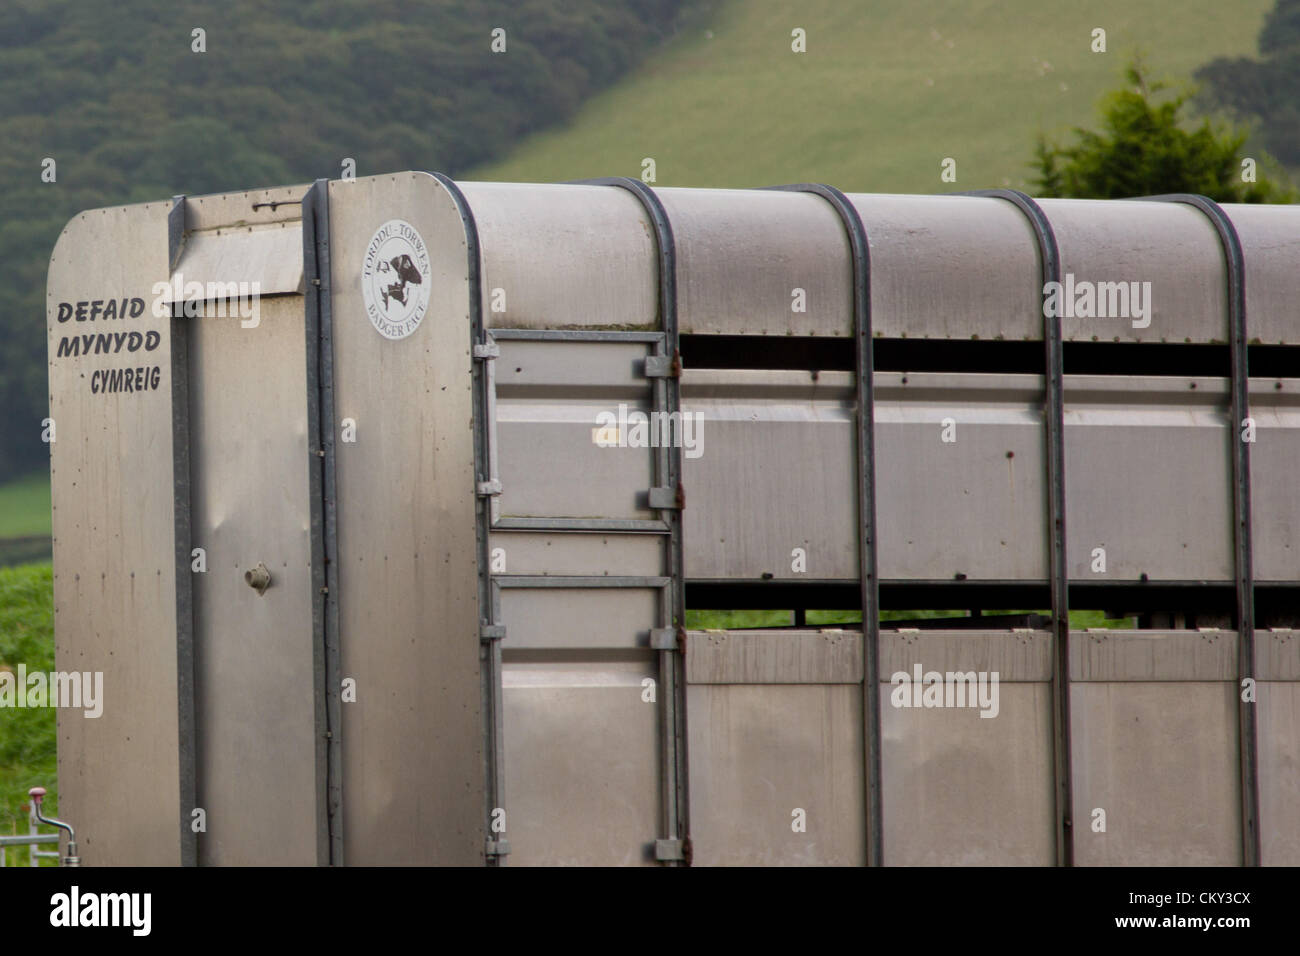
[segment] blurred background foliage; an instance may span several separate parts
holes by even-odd
[[[354,158],[358,176],[415,167],[457,173],[499,155],[528,133],[565,121],[595,91],[611,84],[676,28],[683,0],[342,0],[193,2],[189,0],[3,0],[0,9],[0,391],[0,482],[47,466],[39,425],[47,407],[44,279],[50,252],[66,220],[83,209],[163,198],[340,177],[343,159]],[[490,51],[492,29],[506,27],[507,56]],[[43,158],[56,159],[56,183],[40,181]],[[192,52],[194,28],[205,30],[206,53]]]

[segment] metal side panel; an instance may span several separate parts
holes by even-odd
[[[298,220],[277,222],[255,226],[221,227],[187,236],[180,257],[171,274],[172,287],[164,297],[165,302],[203,301],[224,296],[233,298],[236,293],[228,289],[228,283],[248,282],[250,292],[258,295],[303,294],[302,223]],[[193,284],[201,285],[203,290],[191,292],[187,287]],[[211,288],[217,295],[208,294]]]
[[[1053,865],[1056,856],[1053,803],[1051,697],[1050,682],[999,684],[997,718],[983,720],[977,708],[895,708],[890,699],[898,687],[881,682],[882,763],[885,865],[952,866]]]
[[[1300,747],[1300,736],[1295,732],[1300,725],[1300,628],[1257,629],[1254,642],[1258,716],[1258,780],[1260,805],[1261,865],[1300,865]]]
[[[881,579],[1046,579],[1047,573],[1046,497],[1040,375],[876,373],[876,377],[875,423],[880,563]]]
[[[669,597],[670,578],[522,576],[494,575],[493,619],[505,627],[501,638],[505,829],[511,865],[620,865],[653,864],[662,811],[661,726],[663,699],[671,690],[660,669],[662,653],[651,648],[651,629],[660,625]]]
[[[1300,725],[1300,681],[1260,680],[1257,686],[1258,728],[1258,764],[1260,807],[1261,864],[1271,866],[1300,866],[1300,773],[1300,738],[1295,731]],[[1259,632],[1257,641],[1267,641],[1267,632]]]
[[[1236,632],[1154,632],[1113,630],[1074,634],[1071,673],[1076,862],[1081,865],[1240,865],[1242,856],[1239,816],[1240,792],[1237,762]]]
[[[59,798],[58,816],[74,824],[85,865],[176,865],[182,861],[180,835],[177,619],[173,492],[173,423],[170,319],[152,315],[153,284],[167,281],[169,201],[83,212],[68,222],[51,255],[47,286],[50,410],[55,430],[50,448],[53,514],[55,660],[57,670],[102,673],[99,717],[85,717],[85,707],[57,710]],[[130,372],[130,392],[124,380],[104,382],[109,370]],[[104,317],[110,299],[116,319]],[[128,317],[119,315],[124,298]]]
[[[597,661],[564,659],[512,661],[507,658],[503,668],[506,809],[511,865],[574,865],[597,866],[653,864],[660,809],[658,702],[646,701],[646,682],[660,679],[655,653],[649,650],[614,659]]]
[[[1074,581],[1198,580],[1231,581],[1233,577],[1232,524],[1225,381],[1221,379],[1166,377],[1146,380],[1099,376],[1065,376],[1065,432],[1069,576]],[[1105,571],[1094,570],[1097,548],[1105,549]]]
[[[1070,669],[1072,681],[1110,682],[1116,681],[1177,682],[1231,681],[1235,678],[1237,663],[1237,633],[1230,630],[1209,629],[1202,631],[1096,629],[1072,634]]]
[[[632,436],[631,426],[597,424],[606,412],[618,416],[619,404],[625,406],[629,422],[652,411],[647,402],[634,399],[560,400],[519,400],[499,394],[497,400],[497,449],[501,487],[500,514],[503,519],[546,517],[651,520],[655,514],[647,505],[646,495],[653,483],[653,463],[650,449],[612,444]]]
[[[834,629],[807,631],[781,629],[774,631],[718,630],[689,632],[686,644],[686,680],[693,684],[860,684],[863,679],[863,643],[861,631]]]
[[[483,735],[480,686],[468,269],[465,230],[458,210],[447,189],[425,173],[403,173],[329,184],[335,396],[338,520],[340,641],[343,679],[355,681],[355,701],[341,703],[345,858],[349,864],[481,864],[484,858]],[[429,296],[423,318],[405,338],[387,338],[372,324],[362,283],[374,235],[391,220],[403,220],[417,232],[429,257],[416,265]],[[374,258],[421,257],[413,243]],[[341,429],[354,423],[354,442]]]
[[[1053,791],[1052,656],[1051,631],[881,631],[881,703],[885,865],[1052,865],[1056,856]]]
[[[892,338],[1041,340],[1043,331],[1040,265],[1035,236],[1023,214],[1010,204],[995,198],[959,196],[855,195],[849,196],[863,220],[869,240],[872,265],[871,290],[873,335]]]
[[[687,684],[687,701],[693,865],[864,865],[866,861],[866,819],[863,753],[862,689],[860,684]]]
[[[1228,342],[1228,327],[1224,252],[1212,223],[1199,211],[1185,205],[1116,200],[1101,202],[1091,200],[1045,199],[1038,203],[1051,222],[1060,249],[1062,281],[1066,289],[1074,288],[1076,304],[1085,293],[1080,283],[1138,283],[1144,306],[1151,306],[1146,315],[1084,317],[1065,313],[1060,317],[1064,341],[1092,341],[1193,343]]]
[[[1255,656],[1254,675],[1258,680],[1279,681],[1300,681],[1300,628],[1271,628],[1266,630],[1257,628],[1254,645]]]
[[[693,861],[697,865],[865,865],[867,822],[862,709],[863,644],[861,631],[821,630],[743,631],[689,631],[686,640],[687,714]]]
[[[564,648],[571,649],[648,648],[661,595],[658,589],[617,587],[571,588],[557,586],[540,588],[503,587],[500,598],[501,614],[507,628],[507,636],[502,645],[503,655],[522,649]],[[556,577],[552,579],[558,586],[564,579]]]
[[[501,489],[496,512],[505,520],[524,518],[566,518],[651,520],[655,514],[647,505],[647,492],[655,482],[652,441],[672,441],[671,433],[657,438],[659,419],[650,431],[651,388],[645,373],[648,345],[638,342],[501,341],[501,356],[493,363],[496,391],[495,452]]]
[[[597,392],[627,390],[639,395],[649,386],[645,374],[647,345],[642,342],[551,340],[514,340],[504,336],[498,343],[500,352],[495,381],[498,392],[537,395],[553,394],[567,397],[593,390]]]
[[[472,207],[481,245],[484,321],[489,327],[547,329],[574,328],[654,328],[658,326],[656,247],[651,224],[637,199],[622,190],[589,185],[543,185],[464,182],[458,184]]]
[[[300,296],[262,299],[258,326],[244,329],[239,318],[198,317],[190,326],[192,529],[194,545],[206,550],[207,570],[194,580],[199,805],[206,811],[207,829],[200,841],[200,863],[223,865],[314,865],[317,859],[318,780],[316,775],[311,554],[304,301]],[[263,563],[271,575],[271,586],[261,595],[245,581],[245,573]]]
[[[1270,380],[1256,379],[1250,382],[1250,413],[1257,425],[1256,439],[1250,451],[1252,531],[1254,574],[1256,581],[1294,581],[1300,568],[1300,481],[1295,481],[1295,468],[1300,459],[1300,378]],[[1257,317],[1252,313],[1252,323],[1257,323]]]
[[[275,223],[292,223],[301,220],[301,199],[311,186],[310,182],[301,184],[191,197],[187,199],[186,226],[190,234]],[[300,267],[302,258],[300,247],[292,250],[286,249]]]
[[[816,195],[790,192],[657,188],[657,193],[672,223],[677,256],[679,330],[684,334],[810,335],[851,337],[854,329],[851,251],[842,221],[832,206]]]
[[[1235,685],[1230,682],[1076,682],[1072,687],[1072,713],[1076,864],[1104,866],[1127,865],[1156,866],[1190,865],[1233,866],[1241,864]],[[1104,811],[1105,833],[1094,830],[1101,820],[1098,810]]]
[[[881,578],[892,579],[1034,580],[1046,577],[1040,376],[877,372],[875,413]],[[852,533],[851,415],[840,396],[851,380],[847,372],[821,372],[814,384],[803,371],[687,370],[683,378],[684,410],[704,415],[698,456],[684,455],[689,504],[685,512],[688,575],[695,578],[800,578],[791,567],[791,549],[805,547],[810,577],[851,580],[855,573],[856,545]],[[1232,561],[1225,381],[1211,378],[1067,376],[1065,428],[1070,567],[1072,580],[1232,580]],[[1257,517],[1257,567],[1266,581],[1293,578],[1300,494],[1286,476],[1300,449],[1300,422],[1294,414],[1294,379],[1255,382]],[[1105,571],[1094,570],[1096,548],[1105,548]],[[759,524],[744,519],[755,512],[770,516]]]
[[[661,535],[633,534],[548,534],[536,532],[496,532],[491,535],[489,557],[494,574],[556,575],[597,575],[613,573],[652,577],[661,573],[665,563],[665,537]]]
[[[701,417],[697,450],[683,453],[684,480],[688,498],[683,514],[686,576],[708,578],[857,578],[856,481],[852,375],[826,371],[813,381],[805,371],[685,371],[683,377],[683,411]],[[795,570],[793,550],[805,551],[805,571]]]
[[[999,686],[1004,683],[1047,683],[1052,676],[1052,632],[1048,630],[926,630],[884,629],[880,637],[880,679],[888,683],[897,672],[912,674],[919,663],[923,672],[973,671],[999,675]]]

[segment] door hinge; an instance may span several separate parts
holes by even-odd
[[[650,508],[665,510],[682,510],[685,506],[685,495],[682,483],[678,482],[675,488],[669,487],[655,487],[648,490],[648,504]]]
[[[680,839],[656,839],[655,844],[655,859],[659,862],[682,862],[689,866],[692,860],[693,850],[690,838]]]
[[[648,356],[645,361],[644,374],[646,378],[681,378],[682,366],[679,350],[675,350],[671,356],[663,355],[656,355]]]
[[[685,651],[686,639],[686,632],[684,628],[679,627],[675,628],[653,628],[650,633],[650,647],[656,650]]]

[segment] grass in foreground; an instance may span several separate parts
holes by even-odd
[[[56,736],[54,708],[0,708],[0,834],[27,833],[27,790],[33,786],[45,786],[49,792],[45,805],[46,816],[57,814]],[[0,569],[0,670],[16,671],[19,662],[25,664],[29,672],[54,669],[52,570],[50,564],[39,564]],[[26,851],[9,850],[10,864],[27,862]]]

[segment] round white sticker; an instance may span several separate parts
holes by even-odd
[[[374,234],[367,247],[362,275],[363,296],[370,321],[383,336],[390,339],[400,339],[411,335],[419,325],[427,309],[430,296],[431,274],[428,251],[422,238],[414,227],[404,220],[394,219],[383,224]]]

